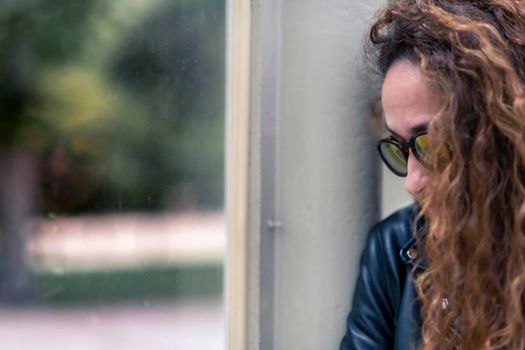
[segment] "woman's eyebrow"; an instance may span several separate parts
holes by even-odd
[[[410,130],[411,130],[411,134],[413,135],[423,131],[427,131],[428,127],[428,122],[424,122],[422,123],[421,123],[411,127]]]
[[[411,135],[414,135],[420,132],[425,131],[428,129],[428,122],[423,122],[421,123],[411,127],[410,130]],[[385,121],[384,126],[385,124],[386,129],[392,134],[397,137],[404,140],[404,138],[402,137],[397,133],[391,129]]]

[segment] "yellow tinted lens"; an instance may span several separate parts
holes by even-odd
[[[406,174],[406,169],[407,163],[405,157],[403,153],[399,147],[391,143],[386,142],[381,144],[381,153],[385,162],[389,165],[388,166],[399,173]]]
[[[414,140],[415,151],[416,150],[418,157],[421,161],[429,163],[427,158],[428,152],[429,138],[427,134],[424,134],[419,136]]]

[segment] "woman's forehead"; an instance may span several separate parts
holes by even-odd
[[[427,81],[421,72],[419,66],[407,60],[400,60],[393,65],[388,71],[383,84],[381,97],[385,116],[385,122],[388,129],[392,132],[404,138],[409,138],[413,133],[426,126],[434,115],[439,111],[441,99],[439,94],[433,89],[431,89]]]

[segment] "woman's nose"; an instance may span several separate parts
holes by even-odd
[[[428,171],[415,157],[410,150],[407,165],[407,174],[405,184],[406,189],[411,195],[416,196],[423,188],[426,184],[428,180]]]

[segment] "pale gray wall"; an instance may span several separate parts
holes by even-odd
[[[344,320],[349,308],[359,258],[367,229],[379,218],[378,170],[371,138],[367,131],[370,90],[357,78],[357,68],[364,29],[375,8],[374,1],[335,0],[331,1],[300,0],[283,2],[282,17],[281,113],[279,117],[279,139],[280,209],[283,225],[276,240],[275,262],[275,349],[336,349],[344,331]]]
[[[336,349],[344,331],[345,318],[349,310],[358,262],[368,228],[380,218],[380,168],[374,148],[375,141],[368,132],[370,91],[365,81],[360,80],[357,73],[365,28],[380,1],[319,0],[253,0],[252,57],[252,124],[250,208],[250,242],[248,339],[250,349]]]
[[[411,204],[415,200],[405,191],[405,178],[401,178],[393,174],[386,166],[382,165],[382,177],[381,192],[382,196],[381,201],[381,216],[383,219],[401,207]]]

